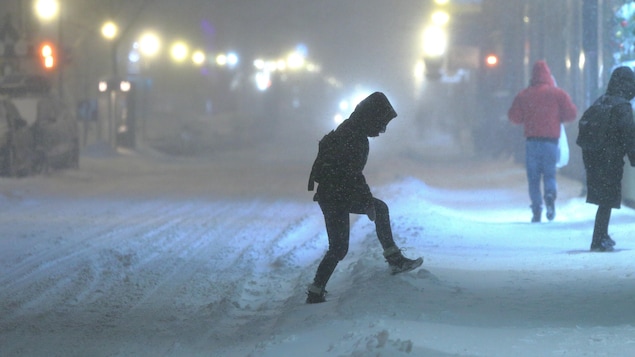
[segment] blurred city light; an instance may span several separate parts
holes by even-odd
[[[287,68],[288,64],[286,60],[280,59],[276,61],[273,64],[273,66],[274,70],[283,71],[285,71]]]
[[[153,56],[157,54],[160,48],[160,41],[158,36],[153,33],[146,33],[139,39],[139,46],[140,52],[144,55],[149,56]]]
[[[116,24],[111,21],[107,21],[109,22],[104,23],[101,29],[102,36],[107,39],[109,40],[113,40],[117,36],[118,32],[118,28]]]
[[[59,8],[60,4],[57,0],[37,0],[34,4],[35,14],[41,19],[46,21],[51,20],[57,17],[59,12]]]
[[[294,51],[288,55],[287,60],[286,62],[288,67],[292,70],[296,70],[301,68],[304,67],[305,61],[305,60],[304,56],[300,53],[296,51]]]
[[[203,51],[199,50],[197,50],[193,52],[192,57],[192,62],[196,65],[201,65],[205,63],[206,57],[206,56]]]
[[[138,42],[134,42],[132,46],[132,48],[128,55],[128,60],[132,63],[136,63],[140,61],[141,57],[139,50],[140,46]]]
[[[189,53],[189,49],[186,43],[180,41],[173,44],[170,50],[170,54],[172,59],[177,62],[182,62],[187,58]]]
[[[584,51],[580,51],[578,62],[579,68],[581,71],[583,70],[585,65],[586,59]]]
[[[234,52],[231,52],[227,53],[222,53],[217,55],[216,60],[216,64],[219,66],[223,66],[234,67],[238,64],[239,60],[238,55]],[[258,60],[254,61],[254,66],[255,66],[259,69],[265,68],[263,67],[264,61],[263,63],[262,60]],[[260,68],[256,65],[256,61],[261,61],[260,63],[261,68]]]
[[[346,100],[341,100],[339,104],[339,109],[342,111],[348,111],[350,107],[350,103]]]
[[[361,101],[371,94],[371,92],[365,89],[356,88],[350,96],[343,99],[339,101],[338,107],[339,111],[333,118],[335,124],[338,125],[342,123],[350,114]]]
[[[448,24],[450,17],[448,13],[444,11],[436,11],[432,14],[431,18],[433,24],[439,26],[444,26]]]
[[[446,31],[440,27],[435,25],[431,25],[424,30],[423,39],[423,45],[424,55],[432,57],[437,57],[441,56],[446,52],[448,40]]]
[[[487,66],[490,67],[494,67],[498,65],[498,58],[495,54],[491,54],[487,56],[485,60]]]
[[[344,116],[341,114],[339,113],[335,115],[333,119],[335,124],[338,125],[340,125],[344,120]]]
[[[54,68],[56,63],[55,54],[53,45],[45,41],[40,47],[40,56],[42,60],[42,65],[45,69],[50,70]]]
[[[255,76],[256,86],[258,90],[263,91],[267,90],[271,85],[271,80],[270,73],[267,71],[259,71],[261,72],[257,72]]]
[[[122,92],[126,92],[130,91],[131,87],[131,83],[128,81],[121,81],[120,84],[120,89]]]
[[[253,62],[254,67],[259,70],[263,70],[265,67],[265,62],[263,59],[257,58],[259,59],[255,59]]]
[[[227,65],[230,65],[228,66],[233,67],[237,65],[239,61],[238,55],[237,54],[233,52],[229,52],[226,57],[227,57]]]
[[[227,58],[226,54],[220,54],[216,56],[216,64],[220,66],[224,66],[227,65]]]

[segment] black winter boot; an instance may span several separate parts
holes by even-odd
[[[591,244],[590,251],[595,252],[609,252],[614,251],[615,241],[611,239],[611,238],[608,234],[597,237],[594,236]]]
[[[392,275],[413,270],[422,265],[423,261],[422,256],[414,260],[410,259],[404,257],[399,249],[395,245],[393,247],[386,249],[383,254],[389,264],[391,271]]]
[[[551,193],[545,195],[546,214],[547,220],[552,221],[555,217],[555,195]]]
[[[326,301],[325,297],[327,292],[324,288],[321,288],[312,284],[311,283],[308,287],[307,292],[307,296],[306,303],[308,304],[321,303]]]
[[[542,208],[540,207],[533,207],[532,205],[532,216],[531,223],[540,223],[541,221]]]

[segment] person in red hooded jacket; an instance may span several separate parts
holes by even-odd
[[[575,121],[577,113],[577,109],[570,97],[565,91],[557,87],[547,63],[543,59],[534,63],[530,85],[517,94],[508,112],[508,118],[512,123],[524,126],[524,135],[526,139],[526,167],[532,213],[532,222],[541,222],[543,198],[546,206],[546,218],[551,221],[555,218],[555,200],[557,196],[556,165],[559,156],[558,143],[562,123]],[[544,186],[544,196],[541,191],[541,179]]]

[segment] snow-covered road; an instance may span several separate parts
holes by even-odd
[[[371,225],[365,217],[352,216],[351,251],[329,282],[329,303],[305,306],[304,292],[327,245],[322,216],[304,186],[311,157],[288,158],[265,152],[229,153],[205,159],[175,159],[144,151],[96,154],[83,156],[80,171],[55,172],[51,176],[0,180],[0,356],[393,356],[624,355],[635,348],[634,270],[633,211],[627,208],[614,212],[611,231],[621,250],[610,254],[587,253],[594,209],[579,196],[580,184],[561,177],[557,221],[530,225],[523,168],[510,162],[463,162],[459,165],[420,162],[396,155],[385,169],[381,160],[370,161],[367,175],[377,196],[389,202],[396,240],[409,256],[424,255],[424,268],[402,276],[389,276]]]

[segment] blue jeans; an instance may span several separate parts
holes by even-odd
[[[544,197],[550,195],[555,199],[557,195],[556,168],[559,152],[557,142],[534,140],[526,140],[526,167],[528,183],[532,209],[536,210],[541,209]],[[544,186],[544,196],[541,194],[541,179]]]

